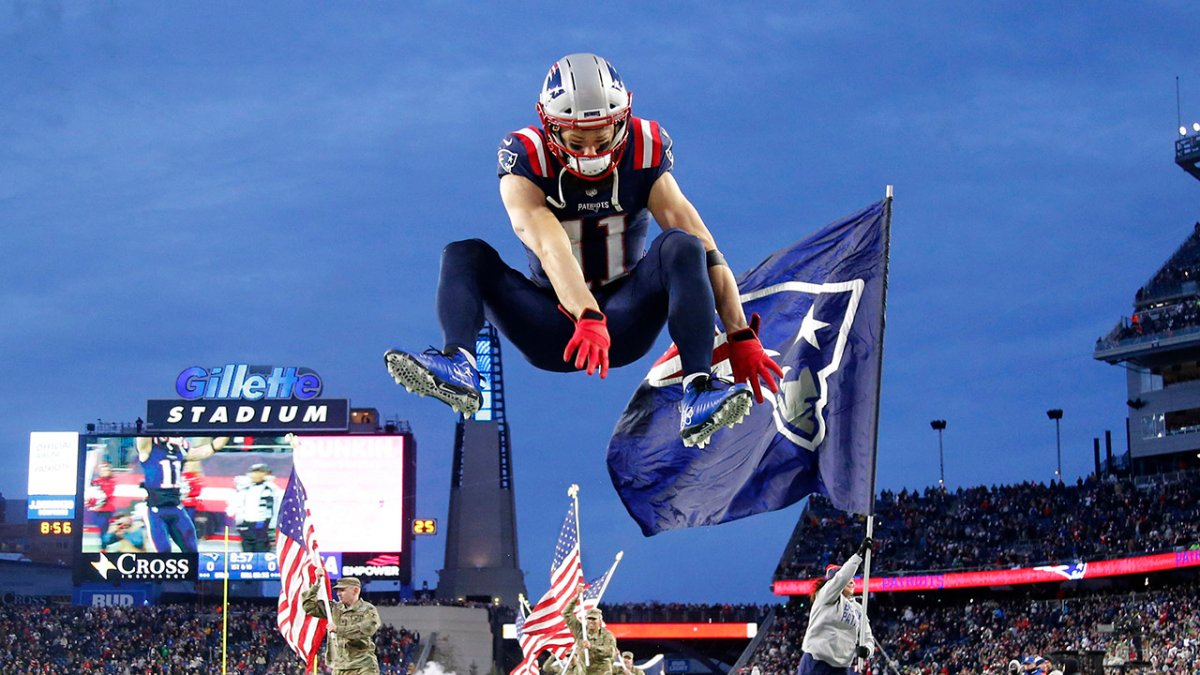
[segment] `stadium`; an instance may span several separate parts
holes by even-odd
[[[308,490],[328,496],[310,504],[342,523],[375,508],[370,525],[326,541],[325,571],[368,580],[363,596],[379,608],[384,625],[375,638],[381,673],[517,671],[524,660],[513,621],[533,617],[515,568],[515,522],[500,340],[488,326],[475,344],[486,384],[486,404],[474,417],[459,421],[442,587],[414,589],[411,570],[412,538],[438,530],[436,523],[415,518],[416,439],[404,420],[380,421],[379,411],[321,397],[321,376],[305,369],[227,364],[212,370],[236,373],[236,384],[211,388],[202,409],[241,408],[248,413],[180,415],[188,401],[149,400],[146,421],[31,435],[29,502],[5,505],[0,671],[7,673],[213,673],[221,662],[241,673],[309,672],[277,629],[284,551],[254,542],[238,495],[261,484],[274,485],[274,502],[303,469]],[[870,614],[877,648],[865,673],[1027,673],[1026,658],[1046,659],[1055,672],[1193,672],[1200,668],[1200,443],[1189,437],[1200,397],[1189,390],[1200,348],[1199,315],[1189,309],[1200,300],[1200,230],[1200,225],[1137,292],[1133,312],[1096,343],[1094,358],[1130,368],[1130,429],[1142,429],[1121,453],[1095,439],[1093,473],[1077,480],[879,492],[876,499]],[[603,603],[604,578],[593,584],[608,627],[647,672],[785,675],[796,671],[816,580],[861,540],[866,521],[814,495],[805,504],[771,581],[779,604]],[[148,432],[191,436],[191,451],[221,433],[236,434],[214,454],[190,461],[182,494],[197,533],[194,549],[177,541],[157,549],[146,530],[146,449],[133,441]],[[288,400],[251,403],[235,395],[249,377],[267,380],[284,372],[305,374],[314,385],[306,403],[334,411],[318,417],[290,415],[291,427],[256,411],[273,405],[286,410]],[[382,484],[359,482],[347,493],[340,466],[350,456],[389,468]],[[1200,159],[1187,136],[1177,145],[1181,167]],[[491,565],[454,564],[483,550]],[[193,392],[186,369],[179,376],[178,395]],[[392,475],[406,476],[397,499]],[[113,646],[131,644],[145,649],[121,652]]]
[[[1,31],[12,104],[1,107],[0,199],[16,224],[1,291],[0,675],[894,675],[1200,673],[1200,224],[1194,198],[1151,209],[1162,183],[1126,156],[1167,150],[1131,111],[1134,92],[1067,109],[1092,92],[1074,80],[1135,90],[1117,63],[1130,53],[1091,48],[1103,35],[1135,36],[1157,69],[1183,58],[1137,29],[1166,21],[1173,35],[1195,17],[1157,5],[1170,21],[1094,6],[1043,24],[1040,9],[675,6],[666,22],[658,10],[621,2],[598,23],[595,9],[485,11],[487,22],[450,7],[231,9],[17,3]],[[722,242],[690,260],[706,277],[746,270],[731,287],[745,327],[732,327],[715,295],[712,364],[690,372],[669,321],[601,388],[555,346],[551,368],[525,352],[513,323],[472,314],[470,340],[447,339],[423,354],[469,366],[476,380],[454,392],[399,377],[395,349],[420,342],[439,318],[447,252],[480,256],[504,217],[493,194],[516,166],[564,210],[574,193],[588,195],[562,227],[590,290],[633,277],[642,241],[621,239],[640,222],[620,212],[631,194],[650,204],[650,175],[678,175]],[[575,79],[563,58],[542,81],[536,120],[525,79],[529,64],[610,45],[630,83],[638,83],[638,115],[665,112],[673,134],[630,111],[632,99],[612,64],[595,69],[627,109],[606,115],[615,149],[586,118],[569,137],[600,145],[569,148],[548,106]],[[693,424],[682,395],[736,385],[748,344],[759,365],[783,366],[755,404],[718,423]],[[1183,123],[1169,171],[1193,192],[1200,177],[1200,123]],[[872,203],[814,232],[797,225],[870,187]],[[608,318],[558,304],[572,341]],[[815,655],[855,629],[847,668]],[[970,480],[947,480],[944,433]],[[523,237],[500,252],[544,262]],[[1117,207],[1087,186],[1129,186]],[[591,333],[608,374],[608,330]],[[1053,77],[1023,79],[1058,60],[1071,64]]]

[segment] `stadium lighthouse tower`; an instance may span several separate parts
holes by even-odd
[[[1200,467],[1200,290],[1200,222],[1196,222],[1189,236],[1174,253],[1135,294],[1133,313],[1119,322],[1108,335],[1097,341],[1093,358],[1126,367],[1129,416],[1126,421],[1130,455],[1135,473],[1146,473]],[[1200,181],[1200,125],[1199,121],[1190,128],[1181,125],[1175,147],[1175,162],[1190,175]]]
[[[519,565],[510,439],[505,414],[500,344],[495,328],[486,323],[476,338],[476,354],[483,398],[482,407],[473,417],[457,422],[454,448],[444,566],[439,572],[438,598],[463,599],[518,606],[518,595],[525,592],[524,577]]]

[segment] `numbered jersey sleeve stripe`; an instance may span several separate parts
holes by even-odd
[[[550,177],[549,163],[546,148],[542,138],[537,128],[532,126],[516,131],[513,135],[517,137],[525,147],[533,172],[542,177]]]

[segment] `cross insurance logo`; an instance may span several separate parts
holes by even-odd
[[[101,581],[139,580],[188,580],[194,577],[194,556],[190,554],[163,554],[142,555],[133,553],[110,554],[102,552],[87,561]]]

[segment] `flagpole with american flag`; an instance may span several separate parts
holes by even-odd
[[[585,613],[589,610],[598,608],[604,594],[618,565],[623,558],[623,551],[619,551],[616,555],[613,563],[604,574],[588,582],[580,595],[580,599],[578,612]],[[590,652],[584,652],[585,666],[590,661]],[[572,657],[580,646],[577,642],[572,651]]]
[[[519,615],[518,637],[523,649],[524,657],[510,675],[532,675],[538,671],[537,657],[543,651],[548,651],[560,661],[567,655],[576,642],[567,627],[563,614],[564,609],[584,581],[582,569],[579,533],[579,517],[578,486],[573,484],[567,491],[571,501],[556,542],[554,559],[551,566],[550,587],[527,615]]]
[[[619,551],[616,555],[614,561],[610,567],[603,575],[589,582],[587,587],[584,591],[581,604],[585,611],[591,609],[597,608],[611,580],[615,570],[623,558],[623,551]]]
[[[281,504],[276,537],[276,551],[280,566],[281,589],[278,603],[277,624],[283,637],[290,647],[304,660],[307,667],[314,665],[327,631],[328,623],[327,619],[310,616],[303,610],[301,596],[306,589],[319,581],[323,584],[320,594],[324,602],[327,616],[331,616],[329,609],[330,584],[320,559],[312,515],[307,506],[307,493],[297,471],[294,467]]]

